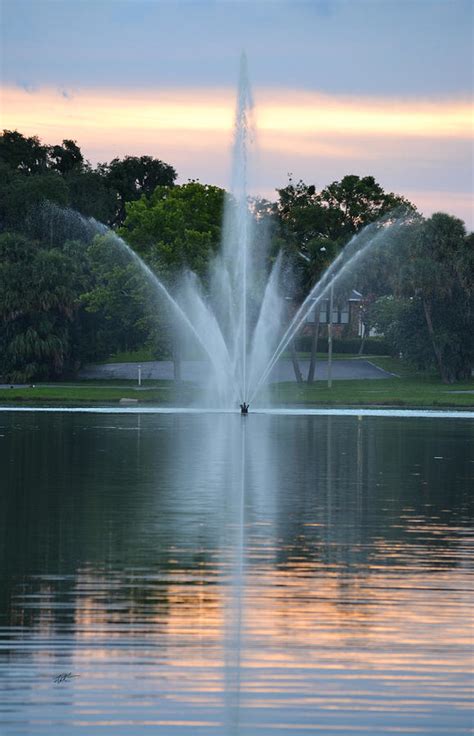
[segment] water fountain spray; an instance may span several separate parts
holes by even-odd
[[[282,256],[278,256],[263,284],[258,274],[257,261],[263,261],[262,253],[257,253],[256,224],[249,207],[248,188],[248,159],[253,137],[252,113],[253,105],[248,78],[246,58],[241,56],[234,134],[231,193],[226,197],[223,227],[222,248],[210,266],[209,289],[205,290],[196,275],[189,272],[183,275],[176,288],[170,290],[123,239],[100,223],[71,212],[71,217],[79,218],[87,230],[110,238],[112,243],[126,253],[138,265],[157,294],[161,295],[174,317],[176,324],[192,337],[205,355],[210,367],[202,406],[231,410],[239,407],[244,416],[270,377],[273,369],[309,314],[334,286],[342,282],[377,247],[387,245],[406,221],[406,215],[391,216],[369,226],[353,237],[306,297],[287,325],[285,301],[280,288],[282,277]]]

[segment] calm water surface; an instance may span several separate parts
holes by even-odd
[[[472,611],[472,492],[474,476],[473,422],[460,419],[250,415],[52,414],[8,412],[0,415],[0,734],[222,735],[371,734],[467,734],[471,729]],[[63,672],[75,676],[59,683],[53,679]]]

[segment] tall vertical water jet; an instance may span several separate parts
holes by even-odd
[[[253,105],[248,77],[246,56],[241,57],[232,157],[231,192],[226,198],[223,227],[222,253],[216,258],[212,268],[211,299],[225,339],[233,369],[230,378],[234,386],[229,385],[227,402],[237,399],[240,403],[248,401],[248,373],[249,311],[248,306],[249,294],[253,293],[251,258],[252,225],[248,202],[248,148],[252,135],[252,113]]]
[[[249,284],[249,243],[250,227],[247,196],[247,148],[250,129],[250,113],[252,106],[248,78],[246,57],[242,54],[239,83],[239,92],[236,123],[233,164],[233,183],[232,190],[236,200],[235,210],[236,216],[237,256],[237,284],[240,284],[240,301],[239,320],[236,338],[238,347],[240,343],[240,361],[237,361],[237,371],[240,376],[240,395],[243,402],[247,402],[247,356],[248,322],[247,304]]]
[[[261,270],[267,271],[265,238],[257,238],[255,218],[251,212],[249,200],[249,174],[252,143],[255,137],[253,117],[253,101],[249,82],[246,57],[244,53],[241,58],[236,110],[232,159],[231,193],[227,197],[224,218],[222,253],[216,259],[213,265],[212,294],[211,298],[224,335],[233,369],[225,402],[229,408],[235,405],[236,398],[240,406],[247,406],[260,376],[275,349],[282,331],[284,303],[279,290],[281,257],[278,257],[271,271],[261,280]]]

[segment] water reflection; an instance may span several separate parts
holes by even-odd
[[[450,734],[469,733],[471,536],[472,507],[469,493],[474,475],[473,427],[464,421],[366,417],[180,414],[148,415],[8,414],[0,416],[2,487],[0,498],[0,726],[7,734],[140,733],[153,729],[162,734],[385,733]],[[79,677],[56,685],[52,679],[63,671]]]

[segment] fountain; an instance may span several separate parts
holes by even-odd
[[[91,219],[87,220],[76,213],[70,214],[83,220],[83,226],[97,234],[107,234],[113,244],[125,252],[139,267],[157,294],[165,300],[174,318],[175,330],[187,340],[191,336],[210,366],[202,403],[206,407],[233,410],[239,407],[244,416],[270,379],[273,369],[309,314],[334,286],[343,284],[347,276],[355,272],[377,248],[387,248],[396,238],[407,219],[406,213],[394,213],[369,226],[354,236],[312,289],[288,324],[286,301],[289,297],[283,293],[282,283],[284,276],[281,253],[276,259],[268,275],[262,279],[260,275],[264,254],[256,248],[255,222],[249,206],[248,191],[248,166],[250,145],[253,138],[252,103],[245,56],[241,58],[233,148],[231,193],[227,196],[224,215],[222,248],[210,267],[209,289],[205,290],[196,275],[190,272],[184,274],[176,288],[169,289],[123,239],[103,225]]]
[[[210,288],[206,295],[194,274],[187,274],[175,295],[168,297],[180,324],[193,334],[209,359],[212,368],[204,400],[205,405],[228,409],[240,406],[242,414],[247,414],[249,404],[253,403],[269,378],[274,367],[310,312],[334,285],[342,283],[346,275],[362,265],[367,255],[377,247],[387,247],[406,221],[406,214],[399,212],[367,227],[353,238],[306,297],[289,324],[285,326],[285,297],[282,291],[282,257],[278,256],[262,287],[258,269],[264,255],[255,248],[255,223],[249,208],[248,195],[248,165],[250,145],[253,139],[252,122],[252,105],[245,55],[241,60],[236,113],[232,165],[232,184],[225,208],[222,249],[211,266]],[[156,280],[159,290],[164,287]]]
[[[386,247],[406,221],[405,213],[393,214],[367,227],[352,239],[309,293],[287,325],[285,318],[286,306],[282,286],[282,256],[278,257],[266,279],[261,280],[259,267],[264,255],[255,248],[255,223],[249,207],[248,192],[248,166],[250,145],[253,139],[252,110],[253,106],[248,78],[246,59],[242,55],[237,99],[232,164],[232,186],[225,205],[222,248],[210,268],[210,286],[206,293],[195,273],[185,273],[178,287],[171,293],[151,270],[127,244],[115,234],[111,236],[140,266],[157,291],[166,299],[175,318],[176,328],[186,337],[192,336],[211,366],[203,399],[203,406],[231,410],[239,406],[244,416],[269,379],[274,367],[310,312],[334,285],[343,283],[345,277],[363,264],[366,256],[377,247]]]

